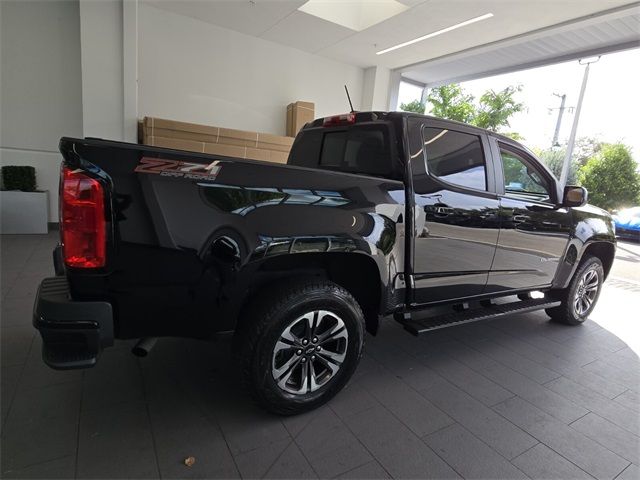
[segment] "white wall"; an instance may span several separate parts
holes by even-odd
[[[316,104],[316,117],[346,112],[349,108],[343,85],[348,85],[355,108],[359,109],[362,96],[363,69],[334,61],[298,50],[215,26],[190,18],[171,13],[140,3],[138,13],[138,112],[139,116],[153,116],[285,135],[286,105],[296,100],[311,101]]]
[[[315,102],[317,117],[346,112],[349,108],[342,86],[347,83],[356,109],[362,109],[364,73],[363,69],[218,27],[130,0],[123,5],[122,0],[83,1],[71,0],[22,1],[0,0],[1,60],[0,93],[2,104],[0,122],[0,165],[31,165],[36,167],[38,188],[49,191],[49,221],[57,221],[58,170],[61,157],[57,148],[61,136],[92,136],[131,140],[135,134],[134,117],[148,115],[279,134],[284,134],[286,105],[296,99]]]
[[[0,165],[31,165],[35,167],[39,189],[49,190],[49,221],[57,221],[57,208],[58,172],[61,156],[57,149],[60,136],[82,136],[82,112],[79,23],[79,6],[77,1],[12,1],[0,0],[1,29],[0,134]]]

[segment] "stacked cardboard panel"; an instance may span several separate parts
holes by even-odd
[[[298,101],[287,105],[287,119],[286,134],[291,137],[295,137],[299,131],[305,124],[314,120],[315,116],[315,108],[314,103],[310,102]]]
[[[143,131],[142,142],[147,145],[242,158],[266,161],[278,163],[286,163],[289,151],[293,142],[293,138],[255,132],[169,120],[151,117],[145,117],[143,121]]]

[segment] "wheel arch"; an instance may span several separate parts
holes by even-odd
[[[605,275],[605,279],[607,278],[612,266],[615,256],[615,244],[603,241],[590,242],[585,248],[582,254],[581,261],[589,256],[595,256],[602,262]]]
[[[273,288],[279,282],[288,282],[315,277],[329,280],[344,288],[356,299],[363,311],[366,330],[373,335],[377,333],[383,295],[383,285],[379,268],[375,260],[367,255],[356,253],[306,253],[279,256],[264,260],[251,272],[247,272],[247,292],[242,302],[243,308],[264,291]]]
[[[573,239],[568,246],[561,262],[558,268],[553,284],[553,289],[566,289],[582,261],[589,256],[594,256],[600,259],[602,263],[606,278],[610,272],[615,255],[615,243],[608,240],[592,240],[586,243],[582,243],[579,239]]]

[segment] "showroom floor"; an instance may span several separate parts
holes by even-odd
[[[640,278],[629,278],[640,270],[640,246],[621,245],[615,270],[590,321],[573,328],[550,323],[542,312],[446,330],[416,339],[388,320],[377,338],[367,338],[366,354],[352,382],[330,404],[311,413],[291,418],[274,417],[255,407],[239,388],[236,371],[230,363],[228,342],[209,343],[177,339],[161,340],[148,358],[138,359],[130,354],[131,343],[123,342],[105,352],[95,370],[58,372],[45,368],[40,357],[40,339],[30,325],[32,303],[39,278],[51,274],[51,251],[57,236],[2,236],[2,478],[141,478],[145,477],[284,478],[527,478],[561,478],[640,479],[640,362],[638,358]],[[196,463],[186,467],[184,460],[192,455]]]

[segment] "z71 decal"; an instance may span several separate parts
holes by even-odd
[[[183,161],[161,159],[157,158],[143,157],[134,171],[140,173],[158,174],[162,176],[166,176],[183,178],[201,180],[210,180],[215,179],[221,168],[217,160],[208,165]]]

